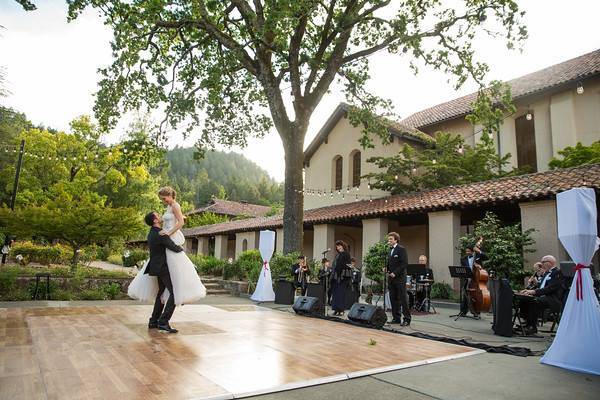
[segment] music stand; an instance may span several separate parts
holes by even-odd
[[[463,292],[465,279],[469,279],[473,277],[472,271],[469,267],[463,266],[448,266],[451,277],[460,279],[460,304],[462,307],[463,299]],[[459,313],[448,317],[452,318],[456,316],[455,321],[462,317],[474,319],[480,319],[477,317],[473,317],[463,314],[459,310]]]

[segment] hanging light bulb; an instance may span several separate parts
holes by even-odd
[[[355,196],[355,201],[358,201],[358,195]]]
[[[359,189],[359,186],[356,186],[356,190],[358,193]]]
[[[341,194],[341,190],[338,190],[338,193],[336,194],[340,195]]]
[[[63,157],[63,161],[67,161],[67,158],[65,157]]]
[[[533,119],[533,115],[532,115],[531,111],[527,111],[526,118],[526,120],[531,121]]]
[[[460,154],[463,154],[464,150],[463,145],[461,144],[458,149],[458,153]]]
[[[370,202],[372,203],[373,199],[372,201],[372,196],[370,196],[369,201]]]
[[[432,165],[433,163],[434,165],[437,163],[436,159],[433,159],[432,161]]]
[[[576,92],[580,95],[584,93],[584,88],[581,82],[578,82]]]
[[[144,145],[143,143],[141,147],[143,148],[141,149],[143,149],[147,148],[146,147],[145,143]]]
[[[347,189],[346,193],[349,193],[350,192],[350,188],[348,186]]]
[[[345,194],[342,194],[342,200],[346,199],[345,198]]]
[[[128,150],[126,147],[124,150],[125,155],[127,153],[128,151]]]
[[[99,155],[97,152],[95,155],[96,160],[98,158],[99,156]]]
[[[369,182],[367,186],[368,190],[371,190],[371,186]]]
[[[416,167],[413,167],[412,170],[413,173],[416,173],[417,170]]]
[[[396,175],[394,176],[395,180],[398,180],[399,176],[398,178],[398,175]]]

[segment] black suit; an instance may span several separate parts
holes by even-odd
[[[460,309],[460,313],[466,315],[469,310],[469,299],[467,293],[467,289],[471,279],[465,279],[463,283],[462,288],[463,295],[461,304]],[[488,259],[487,255],[482,252],[472,252],[473,261],[472,263],[473,265],[477,264],[483,267],[482,263]],[[468,256],[461,259],[461,266],[467,267],[471,267]]]
[[[308,281],[308,277],[310,274],[310,269],[307,268],[304,272],[301,281],[300,278],[301,268],[299,263],[292,265],[292,270],[294,285],[297,288],[301,288],[301,295],[304,296],[306,295],[307,285]]]
[[[564,292],[563,276],[559,268],[555,267],[544,274],[539,281],[534,297],[531,301],[524,301],[521,305],[528,327],[535,328],[538,317],[543,313],[544,309],[549,308],[553,311],[561,311]],[[543,288],[540,287],[544,281],[545,278],[546,282]],[[546,279],[547,274],[548,278]]]
[[[398,244],[389,253],[386,265],[387,274],[392,273],[396,276],[388,278],[390,299],[392,311],[393,320],[397,321],[401,321],[401,313],[404,317],[404,321],[410,322],[411,317],[408,305],[408,301],[406,287],[406,282],[408,259],[406,249]]]
[[[150,258],[147,266],[145,272],[152,276],[157,276],[159,288],[150,320],[150,324],[168,325],[170,319],[175,309],[174,296],[173,288],[166,259],[166,250],[167,248],[174,252],[180,252],[184,250],[172,241],[169,236],[164,235],[160,235],[160,228],[156,227],[152,227],[149,232],[147,238],[148,247],[150,252]],[[163,309],[161,297],[166,287],[169,291],[170,295]]]

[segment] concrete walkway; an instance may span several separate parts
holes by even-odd
[[[90,263],[90,267],[104,269],[102,270],[115,271],[124,272],[132,276],[136,275],[138,271],[136,267],[125,267],[104,261],[96,260]]]

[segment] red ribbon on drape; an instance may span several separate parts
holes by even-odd
[[[589,267],[586,266],[578,263],[575,268],[576,280],[576,298],[578,301],[583,300],[583,294],[582,271],[584,269]]]
[[[268,261],[264,261],[263,264],[263,269],[264,267],[263,274],[266,278],[266,272],[268,269],[267,264],[268,266]]]

